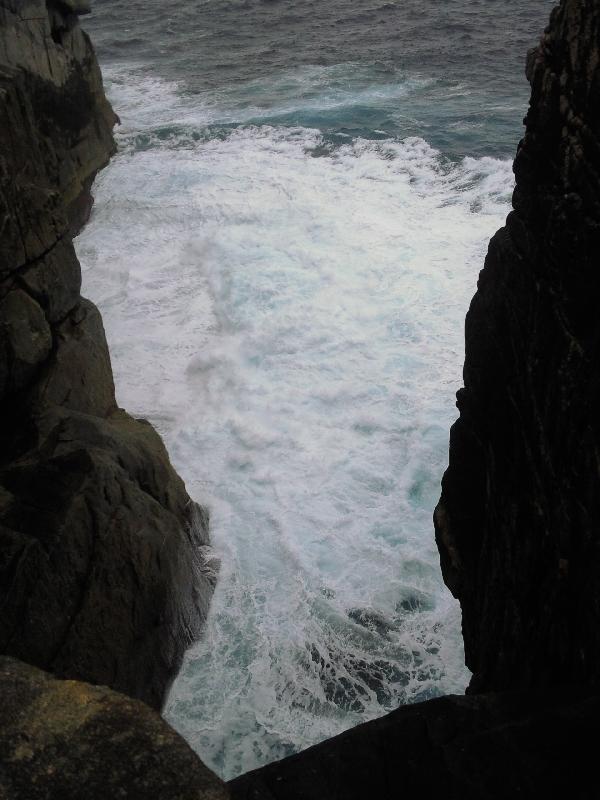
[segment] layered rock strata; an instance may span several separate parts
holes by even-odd
[[[449,465],[435,516],[437,538],[445,581],[461,603],[466,661],[473,674],[470,691],[524,689],[566,683],[597,683],[600,677],[600,185],[600,0],[561,0],[537,49],[529,54],[527,72],[533,90],[524,139],[520,143],[514,165],[516,181],[512,213],[492,241],[467,318],[464,387],[457,395],[460,418],[451,430]]]
[[[90,41],[79,25],[77,14],[90,9],[80,0],[0,0],[0,427],[0,651],[62,676],[108,685],[159,708],[182,655],[205,616],[212,586],[199,550],[207,541],[207,514],[190,501],[183,483],[171,466],[160,437],[146,421],[134,419],[117,407],[109,355],[100,314],[94,305],[80,296],[81,272],[71,239],[90,213],[92,179],[115,152],[112,130],[116,117],[104,95],[100,73]]]

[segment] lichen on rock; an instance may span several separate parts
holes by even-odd
[[[11,800],[64,800],[83,798],[90,800],[124,797],[134,800],[227,800],[229,794],[225,786],[197,757],[188,745],[156,714],[143,703],[121,695],[109,689],[69,680],[56,680],[46,673],[10,658],[0,657],[0,694],[3,700],[0,710],[0,797]]]

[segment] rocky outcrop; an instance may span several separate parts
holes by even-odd
[[[133,419],[116,405],[110,360],[100,314],[93,304],[80,297],[81,272],[71,239],[90,214],[92,180],[115,151],[112,130],[116,117],[104,95],[99,69],[88,37],[79,26],[77,14],[90,10],[83,0],[0,0],[0,375],[0,650],[58,675],[108,685],[159,708],[187,644],[196,635],[206,613],[212,585],[200,553],[207,540],[207,514],[191,502],[179,477],[173,470],[159,436],[146,421]]]
[[[125,797],[131,800],[226,800],[229,795],[223,783],[201,763],[186,743],[156,714],[145,705],[108,689],[74,681],[57,680],[39,670],[8,658],[0,658],[0,693],[3,699],[0,709],[0,797],[16,800],[69,800],[76,797],[91,800]]]
[[[510,798],[575,798],[589,800],[597,796],[595,769],[596,720],[600,709],[600,695],[588,696],[580,687],[557,693],[492,694],[476,696],[450,696],[411,706],[404,706],[381,719],[364,724],[300,753],[237,778],[229,783],[232,800],[389,800],[399,798],[446,798],[450,800],[506,800]]]
[[[565,683],[597,684],[600,676],[600,272],[600,0],[561,0],[538,49],[529,54],[527,71],[532,87],[531,103],[514,167],[517,184],[507,225],[494,236],[467,318],[464,387],[458,394],[460,417],[451,432],[449,467],[444,477],[442,496],[434,518],[445,582],[461,601],[466,661],[473,673],[470,691],[541,687]]]

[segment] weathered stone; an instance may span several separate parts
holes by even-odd
[[[52,335],[48,324],[40,306],[27,294],[20,290],[12,290],[0,302],[0,347],[3,352],[0,357],[0,396],[7,391],[16,392],[27,386],[50,353],[52,346]]]
[[[537,50],[529,54],[527,70],[532,87],[531,103],[514,167],[517,183],[507,225],[493,238],[466,321],[465,387],[457,394],[460,418],[451,431],[450,462],[436,516],[437,538],[445,581],[461,602],[466,661],[473,673],[471,691],[548,686],[568,682],[597,683],[600,679],[600,318],[600,0],[562,0]]]
[[[62,409],[47,410],[37,423],[32,449],[0,471],[5,500],[0,505],[0,540],[5,562],[0,561],[2,615],[0,619],[0,650],[61,675],[107,684],[160,708],[166,687],[174,675],[183,649],[194,639],[207,612],[213,585],[198,548],[208,540],[207,518],[191,503],[183,484],[170,465],[163,444],[151,426],[141,424],[120,410],[106,419]]]
[[[81,269],[72,244],[69,238],[63,238],[47,254],[20,273],[18,279],[25,290],[41,305],[49,322],[54,323],[60,322],[77,304],[80,299],[81,277]]]
[[[37,407],[48,405],[57,405],[90,414],[105,416],[116,408],[112,370],[102,320],[97,308],[90,301],[82,300],[65,320],[55,328],[56,347],[32,393],[32,403]]]
[[[158,716],[143,704],[108,689],[70,680],[66,681],[54,680],[47,674],[20,662],[0,657],[0,797],[4,800],[104,800],[122,797],[134,800],[227,800],[229,794],[225,785],[203,765],[186,743]]]
[[[111,132],[116,118],[103,93],[101,76],[89,39],[81,30],[74,15],[63,16],[67,3],[46,3],[42,0],[0,0],[0,218],[3,222],[3,234],[0,244],[0,271],[17,268],[43,256],[67,230],[78,228],[85,219],[69,217],[71,210],[85,209],[90,204],[81,201],[82,194],[88,196],[94,174],[106,164],[115,147]]]

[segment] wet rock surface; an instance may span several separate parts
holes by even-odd
[[[71,239],[89,215],[93,178],[115,151],[112,129],[117,119],[104,95],[100,72],[88,37],[80,27],[77,15],[89,10],[89,3],[61,0],[0,0],[0,448],[0,651],[63,676],[105,684],[160,708],[185,648],[199,632],[214,584],[200,552],[207,543],[208,515],[190,500],[156,432],[144,420],[135,420],[116,406],[110,359],[101,317],[94,305],[80,296],[81,272]]]

